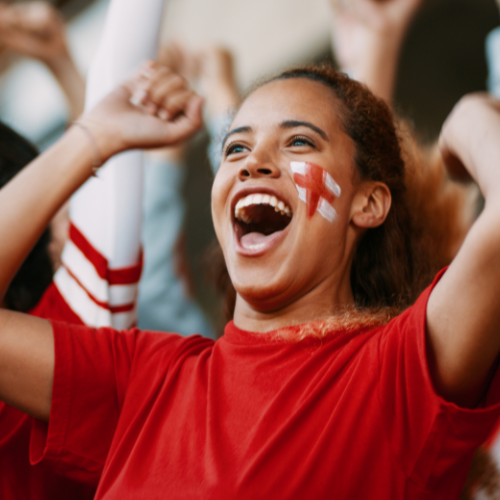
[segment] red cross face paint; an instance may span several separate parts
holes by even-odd
[[[293,174],[293,178],[299,194],[299,199],[306,203],[307,209],[307,217],[312,217],[317,210],[327,221],[332,222],[336,216],[336,212],[332,205],[335,199],[339,197],[341,193],[340,187],[326,170],[316,164],[305,162],[291,162],[290,166]]]

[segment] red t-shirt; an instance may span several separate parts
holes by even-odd
[[[230,322],[223,337],[216,342],[197,336],[189,337],[133,330],[120,332],[105,327],[90,334],[88,328],[54,323],[56,365],[49,427],[35,425],[31,443],[31,459],[52,461],[57,471],[99,485],[95,499],[253,499],[257,498],[420,499],[458,499],[475,448],[485,440],[500,414],[500,404],[474,410],[460,408],[435,394],[427,369],[425,349],[425,313],[430,287],[414,305],[387,325],[370,331],[332,331],[325,339],[310,338],[297,342],[277,339],[275,335],[241,331]]]
[[[31,465],[29,461],[29,446],[32,423],[32,418],[0,401],[0,500],[89,500],[93,498],[95,487],[91,485],[85,485],[57,475],[46,464]],[[50,318],[76,324],[83,324],[69,307],[59,293],[53,283],[47,290],[40,301],[29,314],[46,319]]]

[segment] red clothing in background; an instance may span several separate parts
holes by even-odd
[[[120,332],[107,328],[97,330],[54,323],[56,365],[50,426],[36,426],[31,441],[31,458],[52,461],[57,470],[81,480],[100,482],[95,499],[228,499],[283,498],[390,499],[458,499],[475,448],[485,440],[500,414],[500,405],[474,410],[461,409],[435,395],[427,369],[425,349],[425,311],[430,289],[426,290],[416,304],[387,325],[371,331],[334,331],[324,339],[309,338],[299,342],[281,340],[274,335],[241,331],[230,322],[223,338],[216,342],[197,336],[189,338],[134,330]]]
[[[29,445],[32,422],[32,418],[0,401],[0,500],[89,500],[93,498],[95,487],[79,483],[55,474],[50,468],[43,464],[32,466],[29,461]],[[40,301],[30,314],[42,318],[51,318],[75,324],[82,324],[81,320],[72,312],[53,283],[47,290]]]

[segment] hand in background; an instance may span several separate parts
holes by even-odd
[[[56,9],[46,2],[37,1],[21,4],[10,4],[0,3],[0,43],[4,48],[9,49],[24,56],[36,59],[46,65],[54,75],[63,91],[69,104],[72,120],[80,115],[83,110],[85,95],[85,84],[74,63],[67,45],[64,21]]]
[[[391,102],[400,48],[408,27],[422,0],[329,0],[332,14],[332,35],[333,51],[340,68],[348,72],[357,79],[368,85],[373,92],[389,102]]]
[[[49,65],[60,58],[68,55],[68,49],[66,43],[64,21],[56,10],[48,3],[35,1],[28,3],[7,5],[3,3],[0,9],[0,40],[5,47],[25,55],[39,60]]]

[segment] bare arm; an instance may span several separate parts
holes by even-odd
[[[106,159],[122,151],[137,148],[151,148],[174,144],[188,138],[201,126],[201,99],[186,88],[185,81],[167,70],[154,67],[148,68],[149,77],[137,76],[114,91],[83,117],[82,121],[95,138],[101,157]],[[0,221],[0,241],[5,242],[0,249],[0,300],[21,263],[52,217],[73,192],[91,176],[94,156],[88,137],[79,127],[72,127],[55,145],[29,165],[0,192],[0,209],[4,215]],[[54,365],[54,355],[51,328],[48,322],[1,309],[0,314],[0,399],[39,418],[47,420],[49,416]],[[143,99],[144,104],[150,104],[149,111],[130,104],[132,94],[145,91],[146,95]],[[163,120],[156,115],[170,112]]]
[[[440,141],[441,151],[451,173],[462,178],[471,177],[477,182],[486,200],[485,208],[467,236],[461,249],[445,274],[432,293],[428,304],[427,317],[430,363],[432,374],[437,390],[446,398],[464,406],[475,406],[483,396],[490,380],[500,349],[500,230],[500,102],[486,95],[473,95],[462,99],[444,125]]]
[[[422,0],[330,0],[332,15],[332,35],[333,51],[340,68],[369,87],[375,94],[388,102],[392,102],[397,69],[401,47],[409,25]]]

